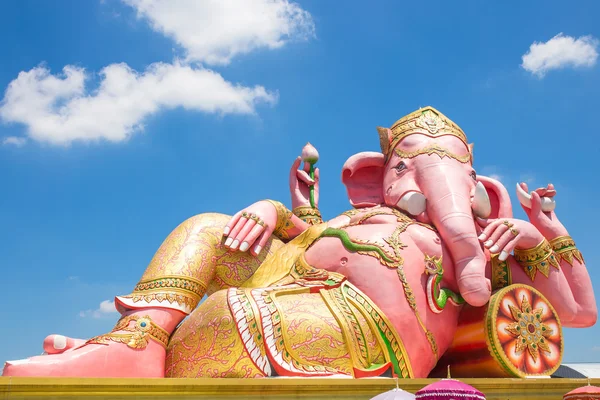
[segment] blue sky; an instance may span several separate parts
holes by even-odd
[[[0,3],[0,142],[0,263],[4,275],[0,361],[22,358],[41,353],[42,339],[51,332],[86,338],[110,330],[117,318],[105,301],[131,290],[165,236],[185,218],[206,211],[232,213],[259,199],[271,198],[290,203],[287,185],[289,166],[309,140],[321,153],[321,210],[328,219],[350,208],[339,176],[344,161],[355,152],[379,150],[376,126],[387,126],[420,106],[432,105],[460,124],[475,145],[475,166],[479,173],[497,176],[509,187],[518,218],[524,216],[514,196],[514,184],[521,179],[536,187],[552,182],[557,188],[557,213],[581,248],[594,282],[600,288],[600,258],[594,227],[600,225],[596,204],[600,191],[596,176],[600,154],[598,121],[600,70],[597,61],[600,3],[589,0],[573,4],[556,1],[487,3],[430,1],[421,5],[392,1],[363,2],[305,1],[280,5],[286,13],[269,21],[247,22],[252,10],[187,9],[183,1],[166,13],[158,7],[145,9],[136,0],[74,1],[46,2],[19,0]],[[567,329],[565,361],[599,361],[598,326],[587,329]]]

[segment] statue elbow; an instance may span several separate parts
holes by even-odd
[[[581,327],[590,327],[594,325],[597,321],[597,309],[595,305],[593,306],[591,310],[587,310],[587,311],[581,314],[584,314],[580,317],[581,321]]]
[[[597,321],[597,309],[595,305],[583,309],[576,313],[574,318],[569,321],[563,321],[563,326],[571,328],[585,328],[593,326]]]

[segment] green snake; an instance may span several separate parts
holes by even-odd
[[[429,256],[425,255],[425,272],[430,276],[427,281],[427,294],[428,304],[431,310],[435,313],[441,313],[448,301],[449,301],[455,305],[465,304],[465,300],[458,294],[447,288],[441,288],[440,286],[444,273],[442,265],[442,257]]]
[[[429,256],[425,255],[425,271],[427,275],[430,275],[427,281],[427,293],[428,305],[432,312],[437,313],[441,313],[448,301],[456,305],[464,304],[465,300],[458,294],[447,288],[441,288],[440,286],[444,273],[442,265],[442,257]],[[379,246],[375,244],[367,243],[358,243],[352,240],[346,231],[340,229],[328,228],[319,236],[324,237],[334,237],[339,239],[346,250],[353,252],[367,252],[376,253],[382,261],[385,261],[387,265],[391,265],[397,261]]]

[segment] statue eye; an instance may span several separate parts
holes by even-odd
[[[394,167],[393,167],[398,173],[401,172],[407,168],[404,162],[402,160],[399,164]]]
[[[473,170],[470,175],[471,176],[473,180],[477,180],[477,176],[475,171]]]

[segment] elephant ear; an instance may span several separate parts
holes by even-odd
[[[345,163],[342,170],[342,181],[346,187],[350,203],[353,207],[357,208],[370,207],[384,203],[383,188],[384,154],[376,152],[363,152],[351,156]]]
[[[485,176],[478,175],[477,180],[482,183],[486,190],[491,204],[491,213],[489,217],[494,219],[501,218],[512,218],[513,216],[512,207],[510,197],[508,192],[501,182],[495,179]]]

